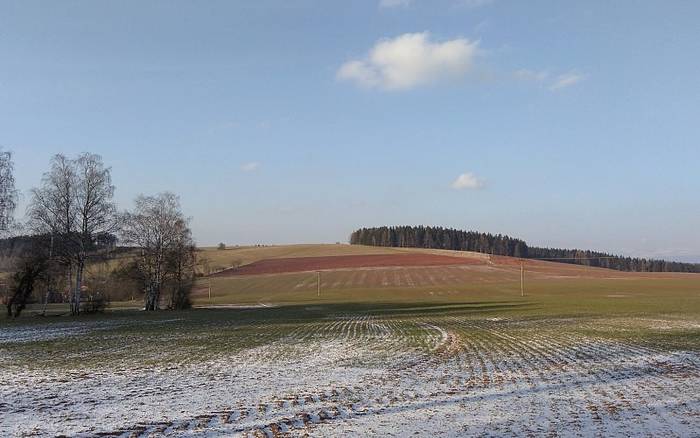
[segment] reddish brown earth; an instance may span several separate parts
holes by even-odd
[[[225,270],[211,276],[227,276],[285,273],[354,268],[406,267],[429,266],[464,265],[475,265],[486,264],[486,260],[478,258],[457,257],[429,254],[384,254],[380,255],[355,255],[319,257],[278,258],[261,260],[238,268]]]

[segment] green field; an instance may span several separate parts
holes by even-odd
[[[700,403],[695,394],[700,381],[700,275],[632,274],[556,264],[531,264],[525,272],[525,296],[521,296],[519,266],[452,266],[322,271],[319,297],[316,272],[200,279],[192,311],[146,313],[134,309],[139,303],[116,303],[106,315],[38,318],[29,316],[0,324],[0,396],[10,408],[0,412],[0,435],[111,434],[129,436],[304,436],[372,435],[375,428],[397,436],[431,433],[442,435],[622,435],[691,436],[700,426]],[[364,253],[367,248],[328,245],[237,249],[228,252],[245,251],[249,262],[266,258]],[[225,257],[219,251],[209,250],[213,257]]]

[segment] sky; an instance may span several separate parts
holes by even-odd
[[[119,209],[129,209],[136,195],[171,191],[179,195],[199,245],[346,241],[351,231],[362,226],[426,224],[512,235],[535,245],[592,249],[628,255],[700,261],[700,53],[700,2],[616,1],[397,0],[335,1],[12,1],[0,0],[0,145],[14,153],[17,185],[22,194],[18,217],[23,216],[31,187],[37,186],[53,154],[98,153],[111,168]]]

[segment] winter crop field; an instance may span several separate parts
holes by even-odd
[[[408,436],[412,435],[459,436],[699,436],[700,425],[700,276],[689,274],[636,274],[541,262],[526,264],[525,296],[521,296],[519,263],[506,259],[423,266],[387,266],[386,256],[403,251],[373,249],[371,253],[383,255],[381,266],[342,267],[339,258],[318,273],[314,269],[318,257],[366,255],[359,248],[320,246],[211,251],[210,256],[225,267],[233,257],[246,256],[245,264],[260,262],[255,275],[218,275],[200,280],[195,296],[196,308],[190,311],[150,313],[129,309],[88,317],[23,318],[17,321],[0,321],[0,436],[306,436]],[[260,273],[261,268],[278,270],[281,263],[295,272]],[[309,257],[303,261],[285,262],[285,258]],[[359,264],[353,258],[342,263]]]

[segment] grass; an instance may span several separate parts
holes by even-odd
[[[140,301],[114,303],[107,315],[49,318],[22,318],[17,321],[0,320],[0,328],[36,327],[39,331],[76,323],[76,335],[11,344],[12,359],[51,366],[74,366],[88,360],[97,363],[119,362],[125,353],[157,361],[174,361],[189,357],[197,360],[268,343],[291,332],[345,315],[371,315],[396,321],[408,330],[425,317],[450,328],[450,317],[471,319],[498,318],[535,325],[537,330],[551,332],[558,330],[667,347],[700,351],[700,275],[661,276],[637,275],[557,278],[533,272],[526,277],[526,295],[521,298],[517,270],[488,273],[466,269],[442,282],[435,280],[444,267],[398,270],[385,269],[370,271],[376,277],[359,277],[356,271],[323,272],[321,295],[317,294],[316,273],[301,273],[239,277],[220,277],[200,280],[194,302],[199,306],[226,305],[271,306],[245,309],[199,309],[183,312],[146,313],[134,310],[141,306]],[[353,247],[346,245],[295,245],[289,246],[204,251],[220,259],[240,253],[247,260],[274,257],[334,255],[388,250],[384,248]],[[417,280],[430,277],[435,285],[405,286],[401,275]],[[50,305],[49,312],[55,314],[67,310],[61,305]],[[91,329],[82,333],[79,324],[89,325]],[[209,300],[207,289],[210,283],[212,294]],[[561,266],[569,272],[577,267]],[[0,351],[9,351],[0,344]]]
[[[462,332],[463,328],[453,327],[452,319],[501,319],[521,322],[523,326],[509,326],[507,330],[522,336],[529,330],[537,330],[538,334],[562,332],[628,341],[668,349],[700,350],[700,298],[693,280],[662,281],[600,281],[580,280],[531,283],[527,297],[521,297],[513,284],[473,285],[453,293],[435,288],[430,291],[389,288],[354,291],[328,290],[319,298],[309,291],[277,295],[251,292],[237,299],[253,304],[262,299],[271,300],[277,307],[238,309],[195,309],[191,311],[148,313],[131,310],[112,311],[104,315],[85,315],[78,318],[28,318],[0,323],[6,328],[15,327],[49,329],[71,322],[89,325],[92,329],[83,334],[78,326],[75,336],[12,344],[10,351],[0,346],[0,352],[9,353],[14,363],[29,363],[52,368],[114,364],[121,364],[126,356],[135,363],[181,363],[185,361],[199,361],[274,342],[293,332],[331,321],[341,315],[368,315],[394,321],[408,331],[415,328],[416,321],[426,320]],[[620,291],[624,285],[625,298],[609,297],[611,293]],[[231,295],[226,295],[214,303],[230,302]],[[659,328],[659,321],[668,326]]]
[[[700,276],[627,274],[552,264],[533,265],[526,275],[526,295],[520,297],[519,266],[353,270],[323,272],[321,294],[317,294],[316,273],[302,273],[202,279],[193,298],[197,306],[248,305],[236,308],[199,307],[188,311],[142,312],[139,301],[115,303],[106,314],[37,318],[30,311],[20,320],[0,320],[0,375],[7,412],[0,415],[0,435],[122,435],[157,434],[175,424],[202,436],[267,435],[294,420],[297,434],[368,436],[387,426],[394,435],[467,435],[525,436],[550,435],[690,436],[697,426],[695,390],[700,374]],[[327,245],[211,250],[223,259],[240,250],[249,259],[331,254],[368,249]],[[354,412],[346,419],[312,422],[309,416],[342,410]],[[64,305],[51,305],[52,315],[66,310]],[[462,423],[467,429],[451,428]]]
[[[208,294],[201,293],[196,296],[195,303],[200,305],[215,304],[238,304],[251,305],[262,303],[270,305],[363,303],[418,303],[427,302],[457,303],[467,301],[513,300],[531,303],[534,308],[528,312],[539,312],[542,316],[630,314],[677,314],[697,318],[700,314],[700,276],[690,276],[677,278],[603,279],[591,278],[535,280],[526,282],[526,297],[520,297],[520,284],[515,281],[497,281],[416,287],[376,286],[331,287],[323,286],[319,297],[315,283],[316,273],[296,273],[263,276],[216,278],[202,282],[203,292],[211,284],[212,298],[208,299]],[[333,283],[335,273],[324,274],[324,284]]]

